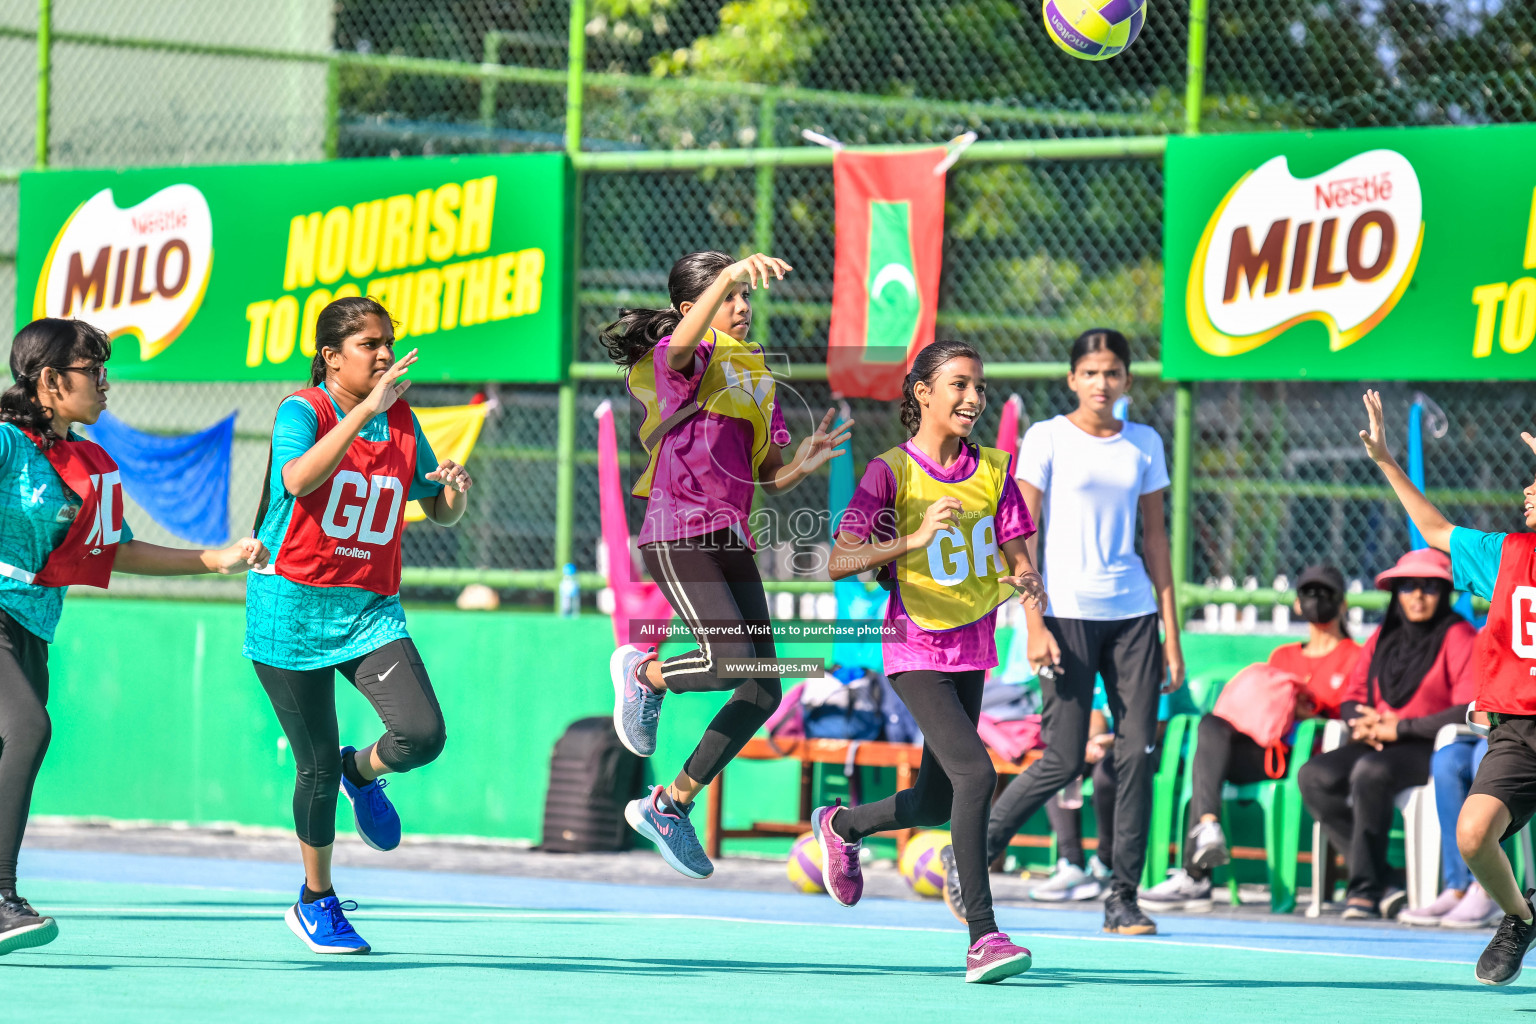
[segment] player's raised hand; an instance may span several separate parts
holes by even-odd
[[[1378,464],[1387,464],[1395,462],[1387,446],[1382,404],[1380,392],[1368,389],[1362,397],[1368,416],[1368,429],[1359,431],[1359,435],[1370,458]]]
[[[836,410],[829,409],[814,432],[802,441],[797,450],[794,461],[803,473],[811,473],[825,463],[848,453],[841,447],[851,436],[851,429],[854,421],[850,419],[832,429],[833,421],[836,415]]]
[[[1533,452],[1536,452],[1536,436],[1534,436],[1528,432],[1522,431],[1521,435],[1521,439],[1531,448]]]
[[[442,483],[446,487],[463,494],[472,486],[472,480],[464,467],[450,459],[445,459],[440,461],[437,469],[425,475],[428,480]]]
[[[756,253],[728,267],[723,272],[733,282],[747,281],[753,288],[768,288],[770,278],[782,280],[785,274],[793,269],[786,261],[760,253]]]
[[[412,349],[385,371],[366,400],[373,416],[385,412],[406,392],[412,382],[402,376],[418,358],[417,349]]]

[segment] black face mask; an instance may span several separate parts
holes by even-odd
[[[1299,602],[1302,616],[1307,622],[1315,624],[1326,624],[1338,618],[1341,606],[1341,599],[1339,595],[1327,590],[1309,590],[1299,595]]]

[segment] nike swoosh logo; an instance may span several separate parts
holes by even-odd
[[[1149,755],[1153,754],[1155,749],[1155,745],[1150,745],[1145,748],[1145,753]]]
[[[968,959],[979,961],[983,959],[985,954],[979,953],[968,953]]]
[[[381,683],[387,679],[388,675],[392,673],[397,666],[398,668],[399,661],[391,665],[389,669],[379,674],[378,679]]]
[[[312,925],[308,919],[302,913],[299,915],[306,930],[310,935],[316,934],[318,925]]]

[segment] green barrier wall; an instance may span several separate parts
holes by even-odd
[[[290,827],[293,760],[249,663],[240,654],[245,612],[240,604],[76,599],[69,599],[51,656],[53,741],[34,795],[35,814]],[[409,611],[411,632],[423,655],[446,716],[448,741],[439,761],[393,782],[391,793],[411,833],[484,836],[539,841],[549,758],[555,741],[573,719],[611,713],[613,699],[606,666],[613,647],[610,619],[594,615],[565,620],[549,614],[461,612],[444,608]],[[753,819],[790,819],[796,813],[798,764],[739,762],[730,769],[726,798],[726,825],[742,828]],[[725,695],[691,694],[666,701],[658,752],[648,763],[663,781],[677,771]],[[1260,660],[1274,644],[1273,636],[1213,637],[1190,634],[1184,644],[1193,670],[1199,665]],[[360,745],[376,739],[379,724],[366,700],[338,676],[338,707],[343,741]],[[784,653],[825,657],[825,650],[808,644]]]

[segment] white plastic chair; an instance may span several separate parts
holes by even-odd
[[[1425,785],[1404,789],[1395,796],[1394,805],[1403,815],[1408,906],[1415,909],[1433,902],[1438,893],[1440,870],[1440,835],[1433,783],[1432,779]],[[1320,823],[1314,821],[1312,849],[1312,895],[1305,916],[1316,917],[1321,914],[1330,851],[1326,835]],[[1347,726],[1341,720],[1329,720],[1325,726],[1321,748],[1324,752],[1339,748],[1347,738]],[[1455,741],[1465,728],[1451,723],[1441,728],[1435,740],[1435,750]],[[1522,841],[1530,843],[1529,835],[1525,834]]]

